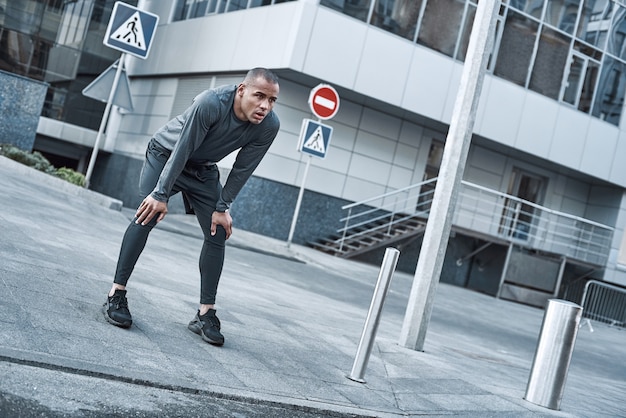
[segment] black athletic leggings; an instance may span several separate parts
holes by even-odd
[[[215,236],[211,236],[210,232],[211,224],[211,217],[221,192],[218,169],[216,165],[208,166],[193,166],[188,165],[177,180],[172,191],[172,195],[182,191],[193,208],[203,232],[204,240],[200,255],[199,264],[201,279],[200,304],[215,304],[217,289],[223,266],[225,246],[225,229],[219,225]],[[134,219],[127,228],[122,241],[114,282],[125,286],[146,243],[149,234],[156,224],[157,215],[147,225],[136,224]],[[168,157],[168,152],[151,140],[148,147],[140,178],[139,191],[142,199],[152,192]]]

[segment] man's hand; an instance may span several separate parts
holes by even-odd
[[[164,218],[168,211],[166,202],[162,202],[155,199],[148,195],[142,202],[137,210],[135,215],[137,219],[135,223],[145,225],[150,222],[151,219],[158,214],[157,223],[161,221]]]
[[[217,229],[217,225],[221,225],[225,229],[226,233],[226,240],[230,237],[232,233],[232,219],[229,212],[220,212],[214,211],[212,215],[211,234],[213,237],[216,233]]]

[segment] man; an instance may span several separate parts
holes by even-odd
[[[224,261],[225,242],[232,234],[232,219],[228,208],[268,150],[279,130],[279,119],[272,110],[279,93],[278,78],[270,71],[263,68],[254,68],[248,72],[241,84],[219,87],[199,93],[189,108],[157,131],[149,143],[140,179],[140,195],[144,197],[123,238],[114,281],[103,308],[105,319],[116,326],[127,328],[131,326],[132,320],[126,297],[126,284],[153,228],[167,213],[168,198],[181,191],[188,213],[195,213],[203,232],[204,240],[200,256],[201,293],[199,310],[187,327],[209,344],[224,345],[224,338],[220,331],[221,326],[215,310],[216,293]],[[225,184],[221,185],[216,163],[239,148],[235,162]]]

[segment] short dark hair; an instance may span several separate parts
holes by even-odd
[[[260,67],[256,67],[248,71],[245,77],[244,82],[250,82],[255,80],[260,77],[265,79],[268,82],[279,85],[278,77],[269,69]]]

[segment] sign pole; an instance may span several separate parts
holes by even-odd
[[[423,243],[419,256],[399,341],[401,346],[423,352],[426,333],[432,310],[436,288],[439,281],[449,237],[454,209],[458,195],[469,148],[482,85],[486,71],[487,60],[493,44],[493,36],[495,25],[495,18],[500,2],[495,0],[479,1],[472,29],[466,58],[443,154],[442,162],[430,212],[423,238]]]
[[[305,188],[305,184],[307,177],[312,158],[312,155],[309,154],[304,173],[299,193],[297,200],[289,234],[287,244],[287,248],[289,248],[291,244],[295,229],[304,192]]]
[[[287,249],[291,245],[297,222],[305,188],[305,184],[313,155],[324,158],[326,154],[332,131],[332,127],[322,125],[321,120],[329,119],[335,116],[339,107],[339,97],[335,89],[331,86],[325,84],[321,84],[312,89],[310,93],[308,102],[312,112],[318,118],[313,132],[308,128],[312,124],[312,120],[304,119],[300,135],[300,151],[309,154],[305,168],[299,193],[296,204],[287,242]]]
[[[118,85],[123,69],[126,54],[122,53],[118,63],[112,86],[98,132],[85,177],[85,188],[89,188],[90,182],[98,152],[103,133],[108,121],[114,98]]]

